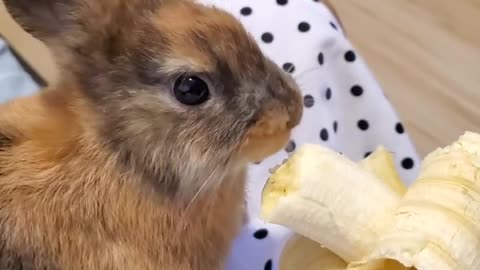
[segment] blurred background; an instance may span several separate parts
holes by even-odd
[[[346,29],[350,39],[360,51],[381,84],[390,100],[397,110],[419,151],[422,156],[436,148],[450,143],[467,130],[480,132],[480,0],[331,0]],[[57,78],[51,55],[43,45],[22,31],[6,13],[4,5],[0,3],[0,33],[10,44],[12,48],[24,62],[24,67],[29,68],[39,76],[35,80],[48,82]]]
[[[330,0],[341,19],[351,40],[361,52],[384,89],[391,102],[397,110],[420,153],[424,155],[436,148],[450,143],[467,130],[480,132],[480,0]]]

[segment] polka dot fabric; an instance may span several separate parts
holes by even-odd
[[[239,19],[256,40],[264,53],[297,81],[303,93],[305,109],[300,125],[294,130],[290,141],[284,149],[260,163],[251,165],[248,177],[248,207],[250,222],[243,229],[235,243],[226,270],[277,270],[280,253],[292,232],[284,227],[265,223],[259,219],[261,191],[270,174],[268,170],[278,164],[305,143],[323,144],[355,160],[359,160],[369,155],[381,144],[393,151],[397,167],[406,184],[410,184],[417,175],[419,167],[419,158],[400,120],[359,53],[352,45],[344,34],[339,23],[329,9],[321,1],[307,0],[201,0],[201,2],[223,8]]]

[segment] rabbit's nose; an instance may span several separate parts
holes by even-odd
[[[295,92],[292,96],[292,99],[288,105],[287,104],[288,120],[287,125],[286,125],[288,129],[292,129],[296,127],[300,122],[303,115],[303,109],[304,107],[303,98],[300,94],[300,92],[295,90]]]
[[[289,124],[292,120],[288,111],[288,108],[281,106],[277,106],[275,107],[271,107],[263,110],[258,118],[250,129],[248,134],[256,136],[267,136],[276,134],[280,132],[285,132],[289,130]]]
[[[261,130],[264,135],[271,135],[280,132],[289,132],[299,124],[303,114],[303,98],[298,90],[293,89],[289,89],[290,93],[282,97],[282,99],[278,99],[270,103],[269,106],[260,112],[254,124],[255,133]]]
[[[286,128],[291,129],[295,128],[300,122],[303,115],[304,105],[304,100],[300,90],[295,84],[291,86],[284,88],[282,92],[283,96],[280,100],[281,100],[282,105],[285,109],[285,114],[287,115],[287,119]]]
[[[303,114],[303,96],[299,87],[293,79],[283,77],[278,80],[278,84],[268,89],[270,94],[269,99],[267,103],[277,111],[278,115],[284,117],[281,119],[286,121],[284,128],[291,130],[299,124]]]

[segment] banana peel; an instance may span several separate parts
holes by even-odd
[[[262,195],[262,217],[265,221],[285,226],[307,239],[315,242],[346,262],[348,270],[480,270],[480,134],[467,132],[451,145],[434,151],[425,158],[419,177],[408,190],[403,185],[386,150],[382,148],[357,164],[330,150],[318,145],[305,145],[275,172],[267,182]],[[329,256],[328,252],[318,256]],[[282,255],[288,257],[287,252]]]
[[[348,264],[345,261],[328,249],[321,246],[320,244],[301,235],[295,234],[287,242],[282,251],[279,262],[279,270],[295,270],[299,269],[304,270],[325,270],[346,269]]]

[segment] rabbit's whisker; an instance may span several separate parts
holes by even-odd
[[[311,72],[316,71],[321,69],[323,67],[315,67],[308,69],[292,77],[296,80],[297,80],[301,79],[299,78],[310,73]],[[292,67],[293,69],[293,66]]]
[[[293,72],[293,71],[295,67],[292,65],[286,70],[289,74],[290,73]]]
[[[213,170],[207,178],[196,192],[195,194],[189,202],[186,207],[184,212],[181,216],[180,220],[180,224],[183,223],[183,222],[185,218],[188,214],[191,209],[191,207],[195,201],[199,196],[201,193],[205,188],[211,181],[212,177],[215,173],[216,170]],[[184,223],[183,229],[186,229],[186,223]],[[181,228],[183,227],[178,227]]]

